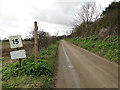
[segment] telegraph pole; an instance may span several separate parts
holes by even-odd
[[[35,52],[35,62],[37,62],[37,31],[38,27],[37,26],[37,22],[35,20],[34,25],[34,40],[35,44],[34,42]]]

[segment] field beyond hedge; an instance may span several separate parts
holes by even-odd
[[[97,36],[92,36],[88,37],[78,37],[70,39],[64,39],[66,40],[73,43],[74,44],[80,47],[88,50],[93,52],[94,53],[95,53],[106,58],[107,59],[116,63],[118,63],[118,59],[120,58],[118,58],[120,54],[120,51],[118,47],[118,37],[112,36],[107,37],[103,40],[98,40]]]
[[[22,60],[22,67],[19,66],[19,62],[11,62],[10,64],[6,65],[2,68],[2,87],[3,89],[8,88],[48,88],[50,87],[50,83],[52,79],[53,75],[54,65],[55,67],[56,54],[58,43],[56,44],[54,44],[45,49],[42,49],[39,54],[37,63],[34,62],[34,57],[27,57],[26,59]]]

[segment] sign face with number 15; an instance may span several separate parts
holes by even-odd
[[[15,36],[9,36],[10,47],[12,48],[16,48],[24,46],[22,44],[21,35],[17,35]]]

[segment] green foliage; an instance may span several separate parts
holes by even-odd
[[[118,63],[118,57],[120,54],[120,50],[118,48],[118,37],[113,36],[107,37],[103,40],[102,41],[98,40],[97,36],[89,36],[91,37],[87,37],[79,38],[79,37],[71,39],[65,39],[68,41],[72,42],[72,43],[88,50],[98,54],[99,55],[104,57],[108,59],[117,63]]]
[[[13,62],[7,65],[2,68],[2,80],[6,82],[9,80],[10,80],[11,77],[15,77],[17,78],[19,76],[26,76],[24,75],[30,76],[34,78],[41,76],[42,77],[44,76],[46,79],[46,81],[42,80],[44,81],[43,83],[47,82],[48,83],[50,82],[53,74],[54,64],[54,63],[56,59],[56,55],[57,45],[55,44],[48,47],[49,48],[43,49],[41,50],[39,58],[36,64],[34,61],[34,57],[29,57],[23,60],[22,61],[22,67],[20,67],[19,62],[15,63]],[[10,87],[14,87],[12,86],[10,85]]]
[[[39,77],[33,77],[29,75],[29,76],[24,75],[24,76],[11,77],[8,81],[7,79],[7,82],[2,82],[3,86],[2,84],[2,89],[5,90],[7,89],[5,88],[11,88],[9,89],[13,88],[11,89],[18,88],[49,88],[49,83],[50,85],[51,78],[48,77],[43,75]]]
[[[1,42],[0,45],[9,45],[9,42]]]

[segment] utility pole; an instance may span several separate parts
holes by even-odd
[[[37,22],[35,20],[34,25],[34,40],[35,44],[34,42],[35,52],[35,62],[37,62],[37,31],[38,27],[37,26]]]

